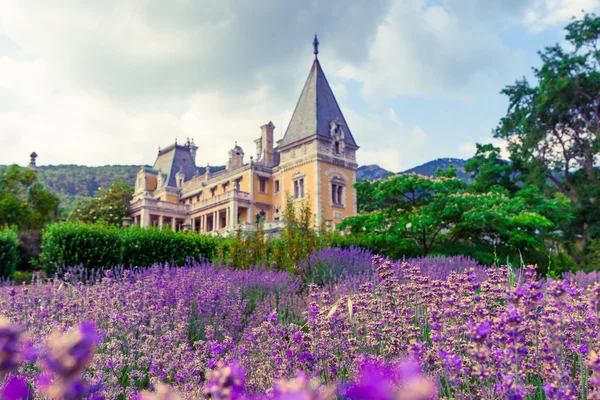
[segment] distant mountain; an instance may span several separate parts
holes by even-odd
[[[472,180],[471,175],[464,170],[465,166],[468,160],[453,158],[439,158],[416,167],[400,172],[404,174],[409,173],[414,173],[426,176],[434,176],[437,170],[440,169],[445,170],[452,166],[456,169],[457,177],[468,182]]]
[[[371,181],[379,179],[385,178],[392,172],[380,167],[377,165],[368,165],[364,166],[361,166],[357,168],[356,175],[356,180],[367,180]]]
[[[405,174],[414,173],[426,176],[434,176],[437,170],[440,169],[445,170],[452,166],[456,169],[458,178],[462,179],[468,182],[472,179],[469,174],[465,172],[464,168],[468,160],[453,158],[440,158],[398,173],[400,174]],[[389,171],[376,165],[368,165],[366,166],[360,166],[357,170],[357,180],[373,180],[385,178],[392,171]]]

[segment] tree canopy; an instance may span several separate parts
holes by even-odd
[[[472,190],[450,170],[433,178],[414,174],[393,176],[386,179],[372,182],[362,182],[357,185],[364,198],[369,198],[374,200],[361,205],[361,212],[358,216],[346,218],[339,229],[348,229],[354,233],[366,233],[375,236],[385,237],[387,241],[394,241],[400,244],[409,242],[418,245],[424,254],[429,254],[442,246],[458,242],[496,244],[517,249],[543,247],[545,234],[553,227],[553,223],[546,215],[558,209],[561,205],[558,200],[546,200],[536,188],[532,187],[513,196],[505,189],[495,185],[488,192],[480,193]]]
[[[600,159],[600,18],[588,13],[582,20],[575,20],[566,27],[566,39],[570,46],[566,49],[558,44],[546,48],[539,53],[542,61],[542,67],[533,69],[536,82],[531,84],[524,77],[506,88],[501,92],[509,97],[508,114],[503,118],[495,131],[495,137],[507,140],[512,161],[518,165],[520,178],[526,184],[535,184],[542,186],[549,182],[572,201],[576,210],[579,232],[585,236],[600,236],[598,198],[600,194],[600,174],[598,170]]]
[[[92,198],[81,199],[74,205],[73,209],[69,215],[68,220],[73,221],[80,221],[88,223],[102,223],[110,225],[120,225],[123,218],[128,216],[129,205],[133,194],[133,188],[127,184],[121,181],[116,181],[108,188],[100,188],[97,195]]]
[[[30,169],[20,167],[16,165],[12,165],[0,171],[0,226],[16,226],[19,230],[40,229],[47,223],[53,220],[56,215],[58,209],[59,199],[53,194],[42,184],[38,180],[37,174]]]

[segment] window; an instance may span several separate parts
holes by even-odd
[[[278,193],[280,190],[280,182],[279,180],[275,180],[274,183],[274,193]]]
[[[258,189],[259,193],[267,193],[267,181],[269,181],[265,178],[263,178],[259,177],[259,187]]]
[[[332,179],[331,184],[331,191],[330,189],[331,197],[331,201],[332,205],[344,207],[344,190],[345,184],[342,179],[336,177],[336,178]]]
[[[226,182],[222,184],[223,190],[223,192],[226,192],[229,186],[229,182]]]
[[[304,178],[300,178],[294,181],[294,197],[295,199],[304,198]]]
[[[213,198],[216,194],[216,191],[217,187],[214,187],[210,189],[211,195]]]
[[[339,141],[336,141],[334,145],[334,150],[335,154],[340,154],[340,146]]]

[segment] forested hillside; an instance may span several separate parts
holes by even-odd
[[[66,215],[71,209],[73,204],[78,198],[91,197],[95,195],[101,187],[107,188],[115,181],[122,181],[133,187],[139,166],[137,165],[113,165],[93,167],[78,165],[50,165],[48,166],[38,166],[38,172],[39,180],[54,192],[60,198],[61,202],[60,206],[62,215]],[[224,166],[211,167],[214,172],[224,168]],[[205,167],[199,167],[199,174],[205,173]],[[0,166],[0,171],[5,168],[7,166]]]

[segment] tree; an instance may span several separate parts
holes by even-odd
[[[500,157],[500,148],[496,147],[491,144],[476,144],[477,148],[475,156],[469,160],[465,166],[465,171],[473,174],[475,180],[471,185],[471,189],[479,193],[487,193],[495,186],[499,186],[506,189],[512,194],[516,193],[519,189],[515,182],[515,174],[513,164],[505,160]]]
[[[543,63],[541,68],[533,68],[536,81],[532,86],[524,77],[501,92],[509,97],[509,106],[507,114],[501,121],[495,132],[495,137],[507,140],[512,161],[518,164],[520,173],[525,183],[536,183],[543,186],[547,180],[572,201],[575,207],[579,230],[586,238],[590,235],[600,237],[598,198],[600,194],[600,174],[597,167],[600,155],[600,19],[592,14],[568,24],[566,38],[572,48],[565,50],[559,45],[548,47],[539,53]],[[590,226],[596,226],[596,231],[588,231]]]
[[[540,212],[550,212],[558,207],[558,202],[545,200],[540,194],[536,195],[534,188],[512,197],[506,189],[496,186],[488,193],[476,193],[468,190],[467,184],[458,178],[450,171],[433,178],[414,174],[393,176],[384,180],[362,184],[362,190],[369,191],[381,208],[371,211],[364,211],[354,217],[345,218],[339,229],[349,229],[352,233],[383,237],[387,241],[394,241],[400,246],[408,242],[417,244],[421,249],[423,254],[429,254],[444,246],[458,242],[495,244],[517,249],[544,247],[544,233],[554,224]]]
[[[74,207],[67,220],[74,221],[80,221],[88,223],[104,223],[110,225],[120,225],[123,218],[128,216],[129,205],[133,194],[133,188],[122,181],[115,181],[108,189],[100,188],[96,197],[79,200]]]
[[[53,220],[56,215],[59,203],[59,199],[40,183],[38,182],[36,173],[30,169],[22,168],[16,165],[12,165],[0,172],[0,226],[14,226],[21,230],[39,230],[47,223]]]

